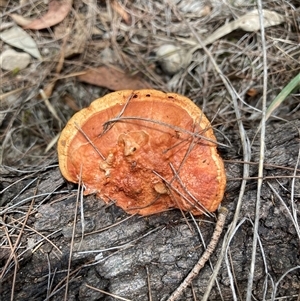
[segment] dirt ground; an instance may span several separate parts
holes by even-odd
[[[205,265],[177,300],[300,300],[300,182],[299,178],[300,80],[300,1],[240,1],[152,0],[124,1],[66,0],[45,2],[0,0],[0,35],[1,63],[0,102],[0,292],[1,300],[102,300],[171,301],[170,295],[184,280],[208,246],[215,228],[218,214],[197,216],[175,209],[149,216],[129,215],[112,202],[108,204],[94,195],[83,196],[79,186],[64,180],[58,165],[57,138],[72,115],[96,99],[114,91],[126,89],[153,89],[185,95],[199,106],[211,122],[218,142],[218,151],[225,164],[227,184],[222,206],[228,209],[228,215],[217,247]],[[22,38],[23,44],[15,44],[11,28]],[[13,49],[13,59],[2,56],[4,52]],[[20,67],[29,53],[30,59],[25,67]],[[260,29],[261,20],[265,26]]]

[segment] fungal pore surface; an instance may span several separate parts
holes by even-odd
[[[172,93],[165,93],[155,90],[125,90],[111,93],[92,102],[90,106],[78,112],[71,118],[62,132],[58,144],[59,166],[64,177],[68,180],[75,183],[81,182],[85,188],[85,194],[94,193],[106,202],[113,201],[127,212],[131,214],[148,215],[165,211],[171,208],[178,208],[196,215],[215,211],[223,198],[226,182],[226,177],[223,162],[217,152],[216,140],[209,121],[198,107],[190,100],[184,96]]]

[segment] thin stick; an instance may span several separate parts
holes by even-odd
[[[75,124],[74,124],[76,128],[86,139],[92,146],[102,159],[105,160],[105,158],[102,154],[97,148],[91,140],[87,135],[80,127],[75,121]]]
[[[211,142],[220,146],[228,147],[228,145],[221,143],[218,142],[212,139],[206,137],[202,135],[198,132],[193,132],[182,128],[178,126],[173,125],[163,122],[164,121],[155,120],[148,118],[132,116],[124,116],[126,117],[122,117],[112,118],[104,123],[103,126],[106,127],[110,124],[112,123],[119,122],[124,122],[134,120],[139,120],[164,126],[189,135],[193,137],[199,138],[209,142]],[[203,131],[204,132],[211,128],[212,127],[207,127],[201,130]]]
[[[186,288],[186,287],[190,285],[192,281],[199,273],[199,272],[203,267],[210,257],[214,250],[218,242],[220,236],[222,232],[225,222],[228,211],[226,208],[222,207],[219,209],[219,213],[218,218],[216,225],[212,238],[207,248],[194,267],[181,284],[172,294],[168,299],[167,301],[176,301]]]
[[[87,284],[85,284],[86,286],[87,287],[96,291],[100,292],[109,296],[111,296],[117,299],[127,301],[132,301],[132,300],[121,297],[114,294],[112,294],[110,293],[95,287],[91,286]]]
[[[125,111],[129,103],[133,97],[134,96],[134,92],[132,92],[128,98],[126,102],[123,107],[119,113],[115,118],[114,118],[117,122],[120,117],[121,119],[121,117]],[[105,122],[103,125],[103,131],[99,136],[103,135],[104,134],[112,128],[115,123],[116,122],[112,123]]]
[[[150,280],[150,276],[148,266],[146,266],[147,280],[148,291],[149,297],[148,295],[149,301],[153,301],[152,298],[151,284]]]

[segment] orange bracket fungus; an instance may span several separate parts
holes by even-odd
[[[192,101],[185,97],[174,93],[165,93],[154,90],[125,90],[111,93],[91,103],[89,107],[81,110],[71,118],[62,132],[58,144],[58,153],[60,170],[67,180],[84,185],[86,195],[94,193],[106,202],[113,201],[127,212],[131,214],[148,215],[165,211],[171,208],[178,208],[184,211],[188,211],[195,215],[215,211],[223,198],[226,182],[226,178],[223,161],[218,155],[216,140],[209,121],[202,112]]]

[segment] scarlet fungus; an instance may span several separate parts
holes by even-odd
[[[78,112],[71,118],[62,132],[58,144],[58,153],[60,170],[66,179],[75,183],[82,182],[85,188],[85,195],[95,193],[106,202],[114,201],[128,213],[146,215],[162,212],[174,207],[198,215],[206,211],[212,212],[216,210],[223,197],[226,183],[226,178],[223,161],[217,153],[216,140],[209,121],[202,112],[192,101],[185,97],[174,93],[165,93],[154,90],[125,90],[111,93],[91,103],[89,107]]]

